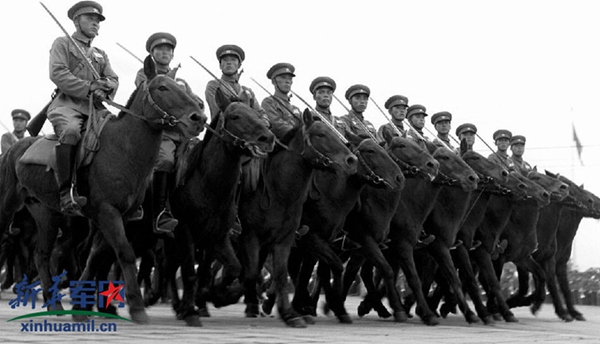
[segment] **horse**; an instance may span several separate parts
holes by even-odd
[[[100,148],[89,165],[81,167],[77,172],[78,189],[81,194],[87,197],[88,202],[82,209],[84,215],[89,218],[94,229],[99,230],[115,251],[124,274],[126,296],[132,320],[137,323],[147,323],[148,319],[136,276],[135,256],[125,236],[122,216],[133,212],[138,206],[146,189],[159,148],[163,130],[173,130],[183,133],[187,138],[200,134],[207,119],[199,105],[173,80],[166,76],[158,76],[154,70],[145,66],[148,82],[135,89],[127,104],[127,111],[121,111],[118,117],[108,121],[98,139]],[[22,205],[25,197],[29,195],[40,201],[36,207],[27,206],[36,220],[39,236],[35,260],[41,278],[44,298],[48,300],[51,295],[48,289],[53,285],[48,265],[50,253],[57,233],[60,220],[58,187],[53,173],[45,165],[25,164],[19,161],[27,149],[42,137],[30,137],[18,142],[9,149],[0,167],[0,189],[2,193],[0,201],[0,232],[4,233],[12,220],[14,212]],[[62,305],[57,301],[55,308],[61,309]],[[84,270],[82,280],[87,277]]]
[[[583,316],[576,311],[571,312],[564,307],[557,282],[556,273],[558,247],[563,248],[569,246],[563,242],[571,243],[574,237],[574,232],[565,228],[573,228],[571,220],[577,217],[576,213],[593,215],[592,211],[594,203],[594,197],[586,190],[564,177],[545,170],[546,175],[564,182],[568,188],[568,196],[560,201],[553,202],[548,206],[542,209],[537,226],[538,249],[532,255],[534,260],[544,269],[547,287],[552,299],[556,314],[561,319],[568,322],[574,319],[584,320]],[[518,306],[532,305],[532,297],[525,297],[529,288],[529,275],[527,271],[518,267],[519,281],[518,293],[521,297]],[[559,244],[559,228],[563,228],[561,239]],[[571,295],[564,295],[566,301]],[[562,236],[567,232],[573,235]],[[562,255],[565,250],[560,250]]]
[[[428,173],[437,174],[437,163],[431,157],[429,161],[421,148],[413,142],[404,138],[396,140],[394,148],[387,151],[370,139],[363,140],[349,132],[345,134],[352,144],[354,154],[359,158],[358,171],[356,175],[349,176],[323,171],[316,172],[310,196],[304,206],[301,223],[309,226],[311,230],[297,241],[297,248],[293,249],[290,259],[290,271],[294,270],[295,292],[292,304],[295,310],[305,316],[317,314],[315,304],[318,299],[310,296],[308,290],[309,280],[315,264],[319,261],[319,270],[328,269],[333,273],[333,288],[330,284],[328,277],[321,279],[321,285],[325,288],[327,303],[341,323],[352,323],[343,305],[342,286],[343,265],[341,260],[331,246],[342,230],[346,217],[356,204],[362,191],[367,185],[377,188],[390,188],[402,186],[403,179],[398,165],[411,168],[409,173],[421,168]],[[404,160],[398,156],[403,155]],[[395,154],[393,149],[397,149]]]
[[[219,286],[213,287],[212,300],[218,306],[237,301],[235,296],[230,295],[227,288],[240,273],[241,265],[232,246],[229,235],[235,216],[235,194],[241,171],[241,164],[244,157],[264,157],[273,150],[274,136],[260,119],[256,111],[239,98],[228,99],[219,87],[216,92],[215,99],[221,112],[212,124],[214,132],[204,138],[203,142],[195,146],[187,158],[188,169],[182,182],[176,188],[170,198],[173,214],[179,221],[175,234],[177,252],[168,252],[168,275],[174,277],[178,265],[172,262],[174,254],[182,258],[182,280],[185,287],[181,303],[173,305],[177,314],[191,326],[200,326],[198,312],[194,309],[195,283],[194,259],[195,249],[205,253],[199,255],[200,293],[209,279],[206,275],[214,256],[224,265],[223,279]]]
[[[243,230],[239,237],[240,249],[239,256],[243,266],[242,282],[245,288],[246,315],[252,317],[258,315],[258,301],[256,293],[256,286],[260,271],[268,254],[272,253],[273,263],[273,281],[277,295],[277,306],[280,317],[290,327],[306,327],[306,322],[291,307],[286,290],[288,275],[287,263],[295,237],[295,233],[299,228],[303,205],[307,198],[313,174],[315,169],[339,170],[341,174],[356,174],[358,159],[341,141],[325,123],[314,119],[307,109],[303,114],[304,123],[295,127],[282,137],[281,141],[263,164],[257,190],[243,189],[239,205],[239,215]]]

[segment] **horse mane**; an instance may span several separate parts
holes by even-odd
[[[130,109],[131,106],[137,95],[140,88],[139,85],[132,93],[129,98],[125,106],[126,109]],[[124,115],[124,111],[120,110],[122,111],[119,111],[118,118],[120,118]]]
[[[299,123],[290,130],[285,134],[282,137],[279,141],[282,144],[287,146],[292,140],[298,131],[302,128],[304,124],[303,123]],[[275,145],[273,152],[274,153],[275,153],[285,148],[281,145]]]
[[[193,147],[191,152],[189,153],[188,158],[189,159],[188,166],[197,166],[200,164],[203,154],[205,148],[210,140],[214,135],[212,131],[207,130],[202,141],[200,143]],[[215,116],[216,120],[211,121],[210,126],[212,129],[216,131],[217,126],[222,116],[219,115]],[[194,169],[188,167],[183,177],[184,181],[188,179],[194,171]]]

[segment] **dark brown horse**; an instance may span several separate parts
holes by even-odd
[[[304,315],[315,315],[317,298],[313,298],[309,295],[308,286],[310,277],[317,259],[319,263],[319,270],[329,269],[333,275],[333,287],[329,282],[328,276],[321,280],[326,293],[327,301],[330,308],[342,323],[352,323],[343,304],[342,274],[343,270],[342,262],[330,245],[341,233],[346,217],[356,204],[363,189],[367,185],[377,188],[396,188],[401,187],[403,180],[398,163],[404,167],[411,167],[407,173],[414,173],[420,168],[430,174],[437,175],[437,163],[417,145],[413,142],[404,138],[397,138],[393,147],[396,151],[387,152],[380,145],[369,139],[363,140],[350,133],[345,134],[352,144],[354,152],[359,159],[357,175],[348,176],[322,171],[316,173],[311,195],[305,204],[301,223],[310,226],[310,231],[298,241],[297,247],[290,258],[290,265],[297,271],[301,268],[299,275],[295,278],[296,284],[293,303],[294,309]]]
[[[176,312],[191,326],[200,326],[198,315],[194,308],[195,284],[194,249],[204,253],[199,255],[200,288],[208,287],[209,279],[209,267],[215,258],[225,266],[221,285],[213,287],[213,302],[218,305],[232,302],[227,300],[217,301],[217,298],[228,299],[227,287],[240,274],[241,266],[233,248],[228,234],[234,223],[235,211],[235,190],[240,178],[242,158],[247,157],[263,157],[273,150],[274,136],[259,118],[258,113],[240,99],[231,100],[226,97],[218,88],[215,98],[221,112],[211,124],[217,133],[207,135],[202,143],[197,145],[189,155],[187,164],[189,169],[182,184],[177,187],[170,199],[175,217],[180,221],[176,229],[177,252],[168,254],[170,260],[174,254],[182,259],[182,278],[184,285],[183,299],[179,305],[175,304]],[[169,274],[174,277],[178,264],[170,262],[169,267]]]
[[[189,137],[198,135],[202,129],[206,119],[198,104],[173,80],[165,76],[157,76],[148,68],[148,82],[134,91],[127,105],[128,112],[122,111],[119,116],[106,124],[99,139],[100,147],[90,165],[81,168],[77,173],[79,190],[89,201],[82,211],[91,221],[93,227],[100,231],[115,251],[124,274],[127,301],[130,307],[130,313],[133,321],[144,324],[148,321],[136,276],[135,256],[125,236],[122,216],[135,210],[143,197],[159,148],[163,130],[176,130]],[[46,300],[50,295],[48,289],[52,284],[48,263],[60,220],[58,189],[53,172],[47,170],[47,166],[22,164],[18,160],[34,142],[44,138],[38,137],[21,140],[10,149],[1,166],[0,188],[2,197],[0,204],[0,232],[4,232],[10,223],[14,213],[22,204],[26,195],[33,196],[41,202],[35,209],[29,208],[36,220],[39,232],[39,245],[36,254],[36,261]],[[63,307],[57,302],[57,308]]]
[[[244,270],[243,278],[245,289],[246,314],[250,317],[258,313],[258,303],[256,289],[259,273],[268,254],[273,254],[273,280],[277,295],[277,306],[280,317],[291,327],[306,327],[305,321],[291,308],[286,288],[288,277],[287,263],[291,248],[295,240],[295,231],[299,229],[303,205],[307,198],[314,169],[334,169],[346,174],[356,174],[358,160],[325,123],[313,119],[308,109],[303,116],[304,123],[294,128],[283,137],[282,141],[264,162],[260,179],[256,191],[244,190],[239,205],[239,214],[243,230],[239,237],[240,245],[240,255]]]
[[[575,217],[575,213],[593,215],[594,198],[590,193],[566,178],[546,171],[547,176],[558,179],[568,185],[568,196],[561,201],[556,201],[541,210],[537,228],[538,249],[532,255],[535,260],[543,269],[546,277],[546,284],[552,298],[556,314],[564,321],[571,321],[575,318],[579,320],[584,319],[576,310],[572,313],[564,307],[556,277],[556,271],[558,247],[564,248],[568,246],[574,236],[574,232],[563,230],[563,234],[568,232],[570,235],[560,236],[561,241],[559,245],[559,228],[567,229]],[[532,297],[526,297],[529,286],[529,274],[526,270],[519,268],[519,302],[516,306],[532,305]],[[565,299],[570,298],[570,295],[564,295]],[[568,244],[562,243],[565,239]]]

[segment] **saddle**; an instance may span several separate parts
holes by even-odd
[[[76,159],[76,164],[77,168],[83,167],[89,165],[92,161],[95,154],[99,149],[99,136],[106,123],[114,116],[107,110],[97,112],[96,116],[89,116],[88,121],[92,120],[95,122],[87,124],[87,129],[82,132],[82,139],[78,149],[78,153]],[[20,163],[47,166],[47,171],[51,170],[56,171],[56,158],[55,147],[58,143],[58,137],[54,134],[48,134],[35,142],[28,148],[19,160]]]

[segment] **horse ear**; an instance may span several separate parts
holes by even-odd
[[[363,139],[350,131],[346,131],[345,134],[346,139],[353,145],[351,146],[358,146]]]
[[[532,170],[536,172],[539,171],[537,169],[537,165],[535,165]]]
[[[224,112],[226,108],[230,105],[231,101],[228,97],[226,97],[220,87],[216,89],[215,96],[215,100],[221,112]]]
[[[558,178],[558,175],[556,175],[553,173],[547,170],[545,170],[546,175],[549,175],[547,176]]]
[[[466,141],[467,140],[463,138],[461,141],[460,146],[460,156],[462,156],[466,153],[468,149],[468,145]]]
[[[380,130],[379,135],[380,133],[380,138],[381,136],[386,144],[387,142],[387,145],[390,145],[392,140],[394,136],[389,130]],[[383,126],[380,128],[384,128]]]
[[[308,108],[304,110],[303,115],[303,121],[305,126],[308,127],[312,125],[315,120],[311,111]]]
[[[149,55],[145,58],[144,63],[144,73],[146,76],[148,81],[152,80],[157,75],[155,63],[151,55]]]

